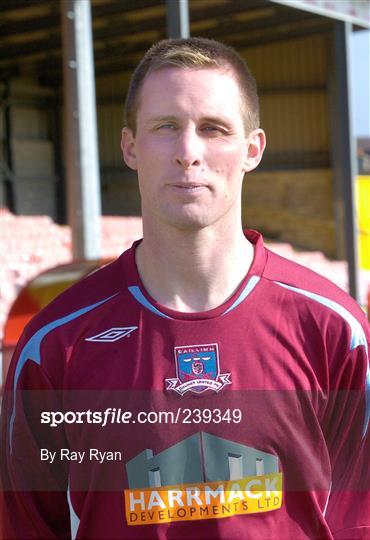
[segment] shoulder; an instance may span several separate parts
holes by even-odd
[[[315,324],[321,326],[323,333],[327,328],[331,328],[331,333],[335,332],[339,335],[346,327],[351,349],[359,345],[364,345],[366,349],[369,341],[369,326],[364,312],[351,296],[327,279],[306,267],[284,258],[266,248],[266,263],[262,277],[265,281],[273,286],[276,294],[289,314],[293,312],[303,314],[309,320],[315,319]]]
[[[130,258],[133,253],[129,249],[113,262],[90,274],[66,290],[58,296],[35,316],[26,326],[19,340],[9,369],[7,381],[7,385],[17,384],[20,374],[39,373],[41,368],[50,381],[59,380],[67,359],[84,331],[94,327],[111,312],[115,312],[112,303],[122,300],[121,293],[127,289],[126,284],[130,270]],[[27,365],[29,369],[24,369]]]
[[[267,257],[263,277],[267,280],[274,283],[287,290],[318,302],[322,305],[333,306],[337,304],[348,311],[356,318],[364,319],[364,313],[360,307],[353,298],[331,281],[308,268],[285,258],[277,254],[266,248]]]
[[[59,322],[64,323],[74,319],[85,314],[94,312],[106,304],[115,297],[124,289],[126,263],[131,254],[129,249],[118,258],[112,262],[93,272],[70,287],[60,294],[34,317],[25,328],[24,335],[27,336],[33,335],[41,329],[54,325],[58,326]]]

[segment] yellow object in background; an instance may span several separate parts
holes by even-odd
[[[357,209],[358,217],[359,241],[359,249],[360,267],[363,269],[370,270],[370,176],[358,176],[356,180]]]

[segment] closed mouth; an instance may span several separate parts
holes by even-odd
[[[194,190],[198,189],[203,188],[206,186],[202,184],[187,184],[183,183],[185,184],[172,184],[172,187],[187,190]]]

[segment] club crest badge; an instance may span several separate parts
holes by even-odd
[[[230,373],[220,374],[218,347],[217,344],[206,344],[204,345],[195,345],[175,347],[174,351],[175,355],[176,370],[177,378],[171,379],[165,379],[167,386],[166,390],[172,390],[182,395],[189,391],[197,393],[201,393],[207,390],[212,390],[218,392],[226,385],[231,384]]]

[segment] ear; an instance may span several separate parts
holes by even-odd
[[[262,158],[263,153],[266,146],[266,137],[264,131],[259,128],[250,132],[246,138],[247,152],[244,166],[243,171],[247,172],[251,171],[257,167],[260,162]]]
[[[125,126],[122,130],[121,143],[121,147],[123,158],[128,167],[134,170],[137,170],[137,164],[136,147],[135,138],[131,129],[126,127]]]

